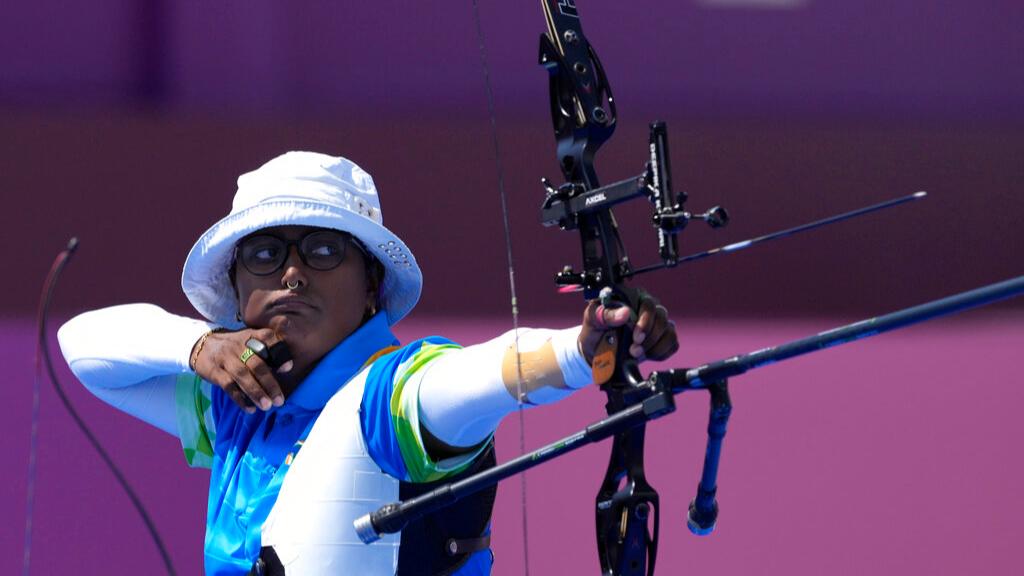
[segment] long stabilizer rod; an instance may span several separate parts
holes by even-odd
[[[673,389],[677,391],[706,387],[706,383],[715,382],[760,367],[797,356],[860,339],[1013,297],[1024,292],[1024,275],[1015,278],[884,315],[867,319],[773,347],[768,348],[718,361],[685,371],[673,370],[667,371],[673,376]]]
[[[409,522],[507,478],[581,447],[599,441],[627,428],[639,425],[674,411],[673,395],[688,390],[699,389],[753,369],[801,355],[1013,297],[1024,293],[1024,276],[1015,278],[874,318],[864,320],[781,345],[721,360],[688,370],[671,370],[652,373],[644,385],[650,387],[651,395],[646,399],[589,426],[585,429],[542,448],[480,473],[450,484],[446,484],[428,493],[403,502],[389,504],[356,520],[354,526],[361,540],[366,543],[375,542],[383,534],[399,532]]]

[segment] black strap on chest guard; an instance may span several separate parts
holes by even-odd
[[[412,576],[416,575],[447,576],[459,569],[473,553],[489,548],[490,537],[484,535],[491,517],[497,489],[496,485],[460,500],[448,507],[426,515],[410,523],[402,530],[398,566],[396,576]],[[493,440],[469,468],[457,475],[432,483],[418,483],[400,482],[399,494],[400,500],[406,500],[428,492],[444,484],[456,481],[496,466],[496,459]],[[286,576],[285,569],[273,548],[268,546],[262,548],[259,557],[254,563],[248,576]]]
[[[402,529],[397,576],[425,575],[448,576],[461,567],[474,552],[489,548],[490,536],[483,536],[491,518],[497,489],[497,485],[462,498],[450,506],[426,515],[411,522]],[[431,491],[442,485],[457,481],[495,466],[496,460],[493,439],[483,452],[468,469],[455,476],[434,483],[400,483],[399,496],[403,501]]]

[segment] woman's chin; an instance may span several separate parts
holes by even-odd
[[[291,312],[279,312],[274,314],[267,319],[266,325],[275,331],[279,336],[287,341],[291,339],[301,339],[316,330],[316,319],[308,315]]]

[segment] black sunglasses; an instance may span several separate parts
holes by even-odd
[[[258,276],[267,276],[279,271],[287,260],[292,246],[297,246],[300,260],[311,269],[325,271],[336,268],[344,261],[349,244],[355,244],[359,249],[358,243],[347,233],[331,230],[315,230],[296,240],[287,240],[271,235],[255,235],[247,237],[239,242],[236,252],[236,259],[251,273]]]

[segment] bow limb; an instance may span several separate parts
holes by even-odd
[[[151,539],[158,551],[167,574],[174,576],[176,572],[170,555],[164,542],[143,503],[122,472],[74,407],[63,388],[53,367],[47,335],[47,322],[50,305],[58,278],[78,246],[78,238],[72,238],[65,249],[57,256],[46,279],[39,303],[37,318],[37,352],[35,360],[35,371],[29,466],[26,494],[26,514],[23,559],[23,574],[29,574],[31,566],[32,524],[38,444],[37,439],[39,413],[38,408],[39,402],[40,374],[44,368],[58,398],[80,431],[111,472],[141,518]]]

